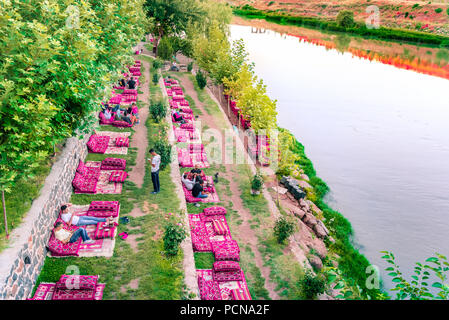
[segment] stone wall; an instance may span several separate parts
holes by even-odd
[[[9,247],[0,252],[0,299],[13,299],[20,300],[29,298],[38,276],[43,266],[47,252],[46,245],[50,236],[50,232],[59,212],[59,207],[70,200],[72,189],[71,183],[80,159],[85,159],[87,152],[86,144],[89,134],[82,139],[74,137],[67,140],[63,151],[45,181],[39,197],[33,201],[31,208],[23,220],[20,226],[14,229],[10,236]]]

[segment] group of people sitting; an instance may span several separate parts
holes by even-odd
[[[209,196],[209,192],[205,191],[204,188],[209,187],[209,183],[205,182],[201,175],[203,171],[196,165],[190,172],[184,172],[181,178],[183,184],[185,185],[186,189],[192,192],[192,196],[196,198],[206,198]]]
[[[135,81],[133,76],[131,76],[129,80],[127,80],[123,79],[123,78],[119,80],[119,85],[120,87],[124,87],[128,89],[136,89],[136,86],[137,82]]]
[[[114,107],[110,107],[107,103],[103,106],[102,107],[102,111],[105,117],[105,119],[109,120],[112,116],[113,113],[115,113],[115,117],[114,120],[121,120],[125,121],[131,125],[134,125],[134,123],[139,124],[138,115],[138,109],[135,103],[132,103],[132,105],[126,109],[124,109],[120,108],[120,105],[115,105]]]
[[[73,205],[70,202],[61,206],[61,219],[69,226],[73,225],[78,227],[89,225],[95,225],[100,222],[106,222],[110,226],[114,226],[114,222],[112,217],[107,218],[91,217],[92,216],[78,215],[74,214],[69,211],[69,207]],[[55,224],[54,231],[55,238],[65,244],[70,243],[75,243],[81,236],[83,243],[88,244],[94,243],[95,241],[89,238],[86,229],[80,228],[74,231],[70,231],[63,229],[63,224],[60,220]]]

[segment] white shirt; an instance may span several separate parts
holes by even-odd
[[[64,229],[60,229],[60,230],[55,232],[55,236],[57,240],[63,241],[67,240],[70,236],[71,238],[72,233]]]
[[[151,167],[151,172],[156,172],[158,171],[160,167],[161,157],[160,155],[157,155],[152,158],[152,165],[155,165]]]
[[[64,214],[61,214],[61,218],[64,222],[68,223],[70,220],[72,216],[72,213],[68,212]],[[73,225],[77,225],[78,221],[79,221],[79,217],[78,216],[74,216],[72,222]]]
[[[192,190],[195,183],[194,181],[184,178],[184,174],[181,178],[182,181],[186,187],[186,189],[190,191]]]

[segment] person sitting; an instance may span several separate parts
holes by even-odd
[[[110,226],[113,222],[112,220],[113,218],[112,217],[106,218],[100,218],[96,217],[86,216],[77,215],[70,213],[68,208],[73,204],[69,203],[62,206],[61,207],[61,219],[65,222],[70,226],[72,225],[79,226],[91,225],[95,225],[100,222],[107,222]]]
[[[125,121],[132,126],[133,125],[133,121],[131,119],[130,114],[129,116],[127,109],[125,112],[124,110],[123,118],[122,116],[121,120]]]
[[[190,171],[191,173],[196,174],[201,176],[202,170],[200,169],[198,164],[195,164],[194,168]]]
[[[204,181],[200,181],[202,182],[196,182],[192,189],[192,196],[196,198],[201,198],[203,199],[208,197],[207,191],[206,193],[204,190]]]
[[[174,111],[173,113],[173,117],[175,121],[176,122],[185,123],[185,121],[181,114],[177,111]]]
[[[106,120],[109,120],[112,116],[112,111],[110,107],[108,106],[107,108],[102,111]]]
[[[131,79],[128,81],[127,86],[128,84],[128,89],[135,89],[136,82],[132,76]]]
[[[62,242],[63,244],[72,243],[76,242],[79,238],[80,236],[82,239],[84,244],[91,244],[95,242],[94,240],[90,239],[85,228],[80,228],[74,231],[70,231],[63,229],[63,223],[59,221],[55,224],[54,230],[54,234],[56,239]]]
[[[125,87],[126,85],[125,78],[124,80],[123,78],[119,80],[119,86],[121,87]]]
[[[180,70],[178,66],[177,66],[175,61],[173,61],[171,67],[170,66],[170,71],[178,71]]]
[[[186,172],[182,175],[181,180],[185,186],[187,190],[191,191],[193,188],[195,184],[195,182],[194,181],[189,179],[188,177],[188,173]]]
[[[129,116],[130,120],[131,118],[132,126],[137,120],[137,118],[133,112],[132,107],[129,107],[127,110],[127,112]]]

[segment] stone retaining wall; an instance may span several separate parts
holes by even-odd
[[[21,300],[29,298],[38,276],[43,266],[47,251],[46,247],[53,224],[58,215],[61,204],[69,202],[72,192],[72,181],[80,159],[85,159],[87,152],[86,143],[89,137],[89,134],[82,139],[74,137],[67,140],[63,151],[54,165],[41,190],[39,197],[33,201],[31,208],[23,220],[20,226],[14,229],[10,236],[9,247],[0,252],[0,299],[12,299]]]

